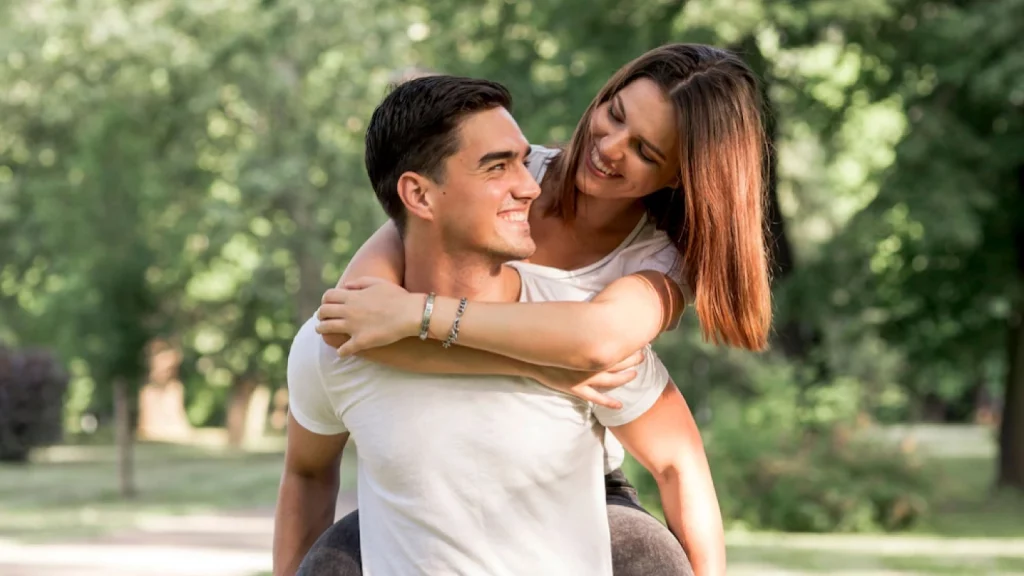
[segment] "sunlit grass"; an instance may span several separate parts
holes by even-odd
[[[29,466],[0,465],[0,537],[34,541],[95,535],[139,525],[154,516],[233,511],[272,511],[282,466],[281,443],[276,438],[255,451],[226,450],[219,435],[198,436],[191,445],[140,443],[136,453],[138,497],[130,501],[121,500],[117,491],[116,451],[110,445],[62,446],[40,451]],[[920,449],[928,455],[938,495],[931,514],[910,533],[857,535],[754,533],[731,531],[728,535],[730,575],[792,575],[831,574],[892,576],[972,574],[1024,574],[1024,496],[991,493],[994,468],[994,453],[977,430],[942,428],[921,433]],[[353,458],[345,457],[342,486],[354,487]]]
[[[254,453],[175,445],[141,444],[136,449],[136,480],[138,495],[128,501],[119,496],[115,449],[110,446],[67,446],[41,451],[37,462],[27,465],[0,465],[0,536],[28,539],[43,539],[55,536],[92,535],[130,526],[148,515],[197,513],[228,509],[248,509],[273,506],[282,466],[281,453]]]
[[[151,516],[197,514],[238,510],[245,511],[264,510],[269,514],[275,504],[283,462],[283,439],[269,437],[244,451],[225,448],[223,431],[210,430],[197,433],[187,444],[139,443],[135,451],[137,497],[128,500],[122,499],[118,489],[117,452],[110,444],[63,445],[37,451],[28,465],[0,465],[0,538],[14,538],[25,541],[100,535],[134,526]],[[354,452],[343,459],[342,487],[355,486]]]
[[[894,576],[925,574],[947,575],[1024,574],[1024,495],[993,491],[996,452],[991,430],[970,426],[918,426],[880,431],[896,442],[912,435],[915,448],[926,458],[927,470],[935,489],[931,512],[910,533],[853,535],[841,534],[797,534],[731,531],[727,535],[730,573],[739,576],[832,574]],[[644,503],[660,518],[656,494],[644,494]],[[645,473],[635,461],[627,460],[627,472],[632,478]]]

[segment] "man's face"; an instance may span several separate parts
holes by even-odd
[[[501,262],[528,258],[535,250],[528,220],[530,206],[541,191],[524,165],[530,146],[507,109],[500,107],[470,115],[462,121],[459,131],[460,146],[457,153],[446,159],[443,183],[439,185],[436,196],[435,224],[439,226],[448,251],[483,253]]]

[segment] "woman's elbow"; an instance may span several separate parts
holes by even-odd
[[[584,371],[598,372],[607,370],[617,365],[630,355],[631,351],[627,351],[607,339],[603,339],[585,343],[580,349],[575,359],[573,368]]]

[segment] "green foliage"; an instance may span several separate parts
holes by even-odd
[[[725,517],[747,527],[794,531],[833,532],[855,532],[904,529],[914,524],[926,510],[928,482],[919,465],[896,448],[863,438],[863,426],[857,426],[863,410],[863,386],[847,378],[802,389],[793,383],[798,379],[784,367],[762,368],[754,378],[757,383],[756,396],[739,403],[722,402],[707,430],[707,448]]]
[[[1016,177],[1023,147],[1024,1],[970,3],[915,0],[804,0],[789,2],[705,0],[508,2],[408,1],[296,0],[15,1],[0,6],[0,342],[52,347],[71,369],[68,421],[84,410],[110,411],[110,384],[119,377],[135,387],[145,379],[145,345],[157,336],[181,348],[189,414],[196,424],[218,424],[233,386],[246,379],[280,387],[290,339],[358,247],[384,219],[362,174],[362,137],[366,121],[390,82],[412,67],[493,78],[509,85],[523,131],[536,143],[564,142],[600,86],[619,66],[658,44],[673,41],[706,42],[737,49],[766,81],[777,138],[779,204],[795,257],[794,271],[775,285],[776,327],[807,326],[817,337],[799,363],[780,368],[774,353],[757,357],[700,343],[692,316],[657,348],[723,456],[737,450],[736,484],[751,480],[773,502],[809,493],[816,510],[750,520],[811,529],[862,517],[885,496],[848,489],[857,506],[821,494],[829,481],[845,487],[867,473],[857,463],[901,477],[854,442],[834,447],[837,423],[850,421],[852,408],[886,422],[913,417],[925,397],[968,406],[976,389],[1000,391],[1007,368],[1005,328],[1023,299],[1012,239],[1024,217]],[[839,475],[785,476],[821,461]],[[767,430],[749,447],[738,430]],[[914,491],[910,477],[892,484]]]
[[[69,377],[50,353],[37,350],[14,350],[0,347],[0,461],[26,462],[32,449],[59,441],[63,435],[62,416],[63,400]]]

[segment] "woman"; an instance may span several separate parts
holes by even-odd
[[[593,291],[592,301],[509,304],[470,302],[459,322],[458,344],[492,353],[491,362],[459,357],[459,346],[440,353],[434,345],[421,355],[387,345],[418,333],[426,295],[407,293],[400,287],[403,267],[401,242],[394,227],[385,225],[357,252],[341,281],[344,287],[325,294],[319,331],[343,354],[360,354],[382,363],[424,372],[522,374],[522,364],[557,367],[545,384],[609,406],[616,402],[594,388],[617,380],[590,373],[628,365],[630,356],[677,322],[686,301],[694,306],[706,340],[754,350],[764,349],[770,322],[770,298],[762,216],[764,143],[757,81],[745,63],[730,53],[707,46],[676,44],[654,49],[618,70],[586,110],[565,152],[536,147],[528,165],[544,189],[528,217],[537,250],[529,262],[540,270]],[[621,470],[621,445],[607,437],[609,471],[606,481],[616,574],[678,574],[680,569],[663,546],[652,544],[661,525],[635,511],[642,510]],[[696,426],[692,438],[680,439],[695,456],[686,480],[688,494],[682,526],[669,523],[698,575],[724,574],[724,549],[720,514]],[[445,340],[456,316],[457,299],[437,297],[429,327],[429,338]],[[640,566],[641,559],[653,559],[652,549],[662,553],[652,566]],[[346,280],[366,276],[387,280]]]

